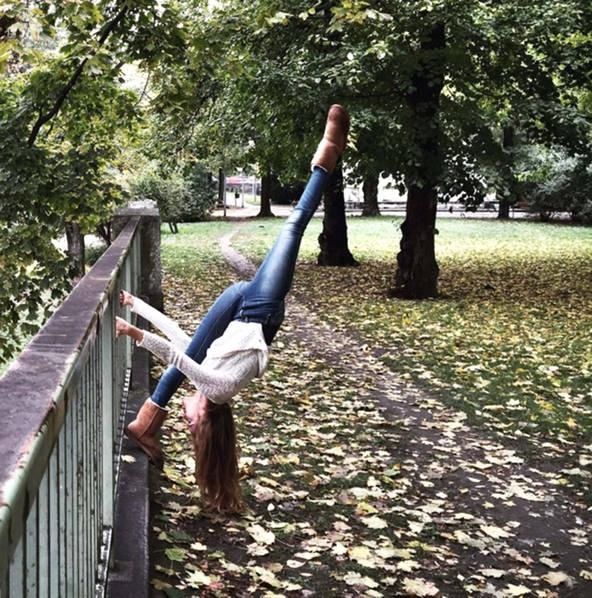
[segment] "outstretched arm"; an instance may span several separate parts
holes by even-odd
[[[256,376],[259,368],[257,356],[255,352],[246,353],[240,363],[227,372],[222,373],[205,368],[193,360],[166,340],[156,335],[133,326],[120,318],[116,318],[116,336],[127,335],[134,339],[138,345],[145,348],[165,362],[176,367],[201,391],[213,402],[220,403],[226,402],[242,389],[250,380]]]
[[[178,325],[178,324],[164,314],[137,297],[136,297],[125,291],[120,291],[120,304],[123,306],[129,306],[131,310],[147,320],[166,335],[171,341],[175,347],[183,351],[186,349],[191,339]]]

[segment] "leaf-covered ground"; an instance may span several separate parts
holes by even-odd
[[[501,250],[508,263],[500,263],[469,226],[442,256],[444,299],[425,303],[387,301],[384,297],[394,251],[381,245],[396,231],[387,218],[375,224],[361,221],[359,237],[351,230],[353,250],[366,263],[356,270],[320,270],[305,262],[313,257],[316,221],[307,235],[287,320],[274,346],[270,370],[235,400],[248,511],[240,518],[217,518],[203,514],[193,483],[190,443],[176,400],[163,434],[167,460],[163,473],[153,472],[154,508],[153,526],[154,594],[178,596],[522,596],[592,596],[591,516],[585,502],[592,458],[590,443],[590,354],[580,324],[590,324],[590,300],[584,285],[590,281],[589,238],[551,229],[566,258],[560,272],[548,271],[534,298],[525,288],[549,257],[543,250],[513,255],[515,243]],[[164,236],[167,307],[186,329],[193,329],[214,295],[235,276],[220,254],[215,240],[232,225],[210,224],[184,227],[180,236]],[[244,224],[235,245],[257,259],[277,229],[278,222]],[[565,413],[541,419],[533,385],[547,393],[554,410],[560,391],[581,402],[563,399]],[[552,280],[562,280],[568,293],[568,307],[560,302]],[[553,370],[544,378],[530,371],[540,358]],[[546,342],[534,343],[537,334],[562,351],[547,362]],[[537,445],[549,462],[532,453]],[[564,417],[573,417],[576,425],[565,425]],[[557,321],[542,325],[552,313]],[[461,222],[449,225],[459,234]],[[508,384],[506,378],[531,384]]]

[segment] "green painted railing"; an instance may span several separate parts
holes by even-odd
[[[102,595],[112,531],[124,402],[131,363],[132,346],[128,339],[114,339],[114,319],[119,309],[118,296],[120,288],[137,292],[140,281],[141,226],[139,216],[131,217],[114,242],[0,380],[0,597],[79,598]]]

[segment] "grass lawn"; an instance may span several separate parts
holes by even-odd
[[[166,458],[163,472],[152,469],[151,578],[154,597],[278,595],[293,596],[522,595],[529,593],[551,598],[567,578],[580,595],[590,595],[592,568],[583,556],[590,528],[585,518],[590,466],[592,462],[589,328],[592,230],[531,224],[445,220],[439,224],[438,248],[442,298],[420,302],[387,299],[385,293],[393,274],[399,222],[388,218],[369,220],[356,218],[349,221],[351,249],[362,265],[354,269],[320,269],[314,264],[321,221],[315,218],[306,234],[294,286],[298,299],[355,340],[348,346],[338,333],[304,330],[290,312],[274,345],[269,371],[233,400],[241,458],[242,484],[247,510],[239,517],[218,517],[204,512],[193,479],[194,461],[177,396],[161,435]],[[261,258],[283,222],[274,219],[241,224],[217,222],[181,226],[178,236],[163,231],[164,288],[168,312],[188,331],[196,325],[216,294],[232,280],[232,269],[220,256],[217,238],[238,228],[233,244],[256,261]],[[430,393],[418,393],[431,418],[419,424],[377,403],[373,392],[386,367],[412,383],[412,401],[419,385]],[[553,458],[550,468],[541,466],[517,450],[536,447],[543,458]],[[554,540],[533,542],[539,527],[553,530]],[[577,508],[579,520],[557,513],[564,508]],[[406,397],[408,392],[388,386],[389,397]],[[572,562],[564,553],[567,546],[579,553]],[[364,346],[382,353],[378,362]],[[430,394],[454,408],[445,410]],[[486,431],[467,427],[467,419]],[[193,391],[186,382],[179,394]]]
[[[385,217],[377,219],[352,218],[348,222],[350,249],[361,264],[359,268],[320,268],[314,265],[321,223],[319,218],[311,223],[302,246],[294,290],[336,327],[351,330],[365,339],[369,346],[385,349],[384,363],[402,376],[427,387],[447,403],[461,409],[475,421],[502,433],[541,443],[592,443],[592,290],[592,228],[533,223],[443,219],[438,223],[437,256],[440,267],[440,298],[436,300],[412,301],[388,299],[385,293],[393,277],[395,257],[398,248],[400,219]],[[250,257],[260,259],[280,228],[281,220],[252,221],[243,227],[234,244]]]

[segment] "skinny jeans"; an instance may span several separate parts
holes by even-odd
[[[220,294],[199,325],[185,351],[188,356],[198,363],[202,362],[212,342],[222,335],[230,322],[236,320],[261,323],[266,343],[271,344],[284,318],[284,301],[292,283],[301,240],[304,232],[319,204],[325,187],[330,177],[328,173],[315,165],[304,190],[297,204],[283,226],[276,240],[252,279],[247,282],[237,282],[228,287]],[[184,375],[175,366],[169,366],[160,379],[151,397],[153,401],[164,408],[184,379]]]

